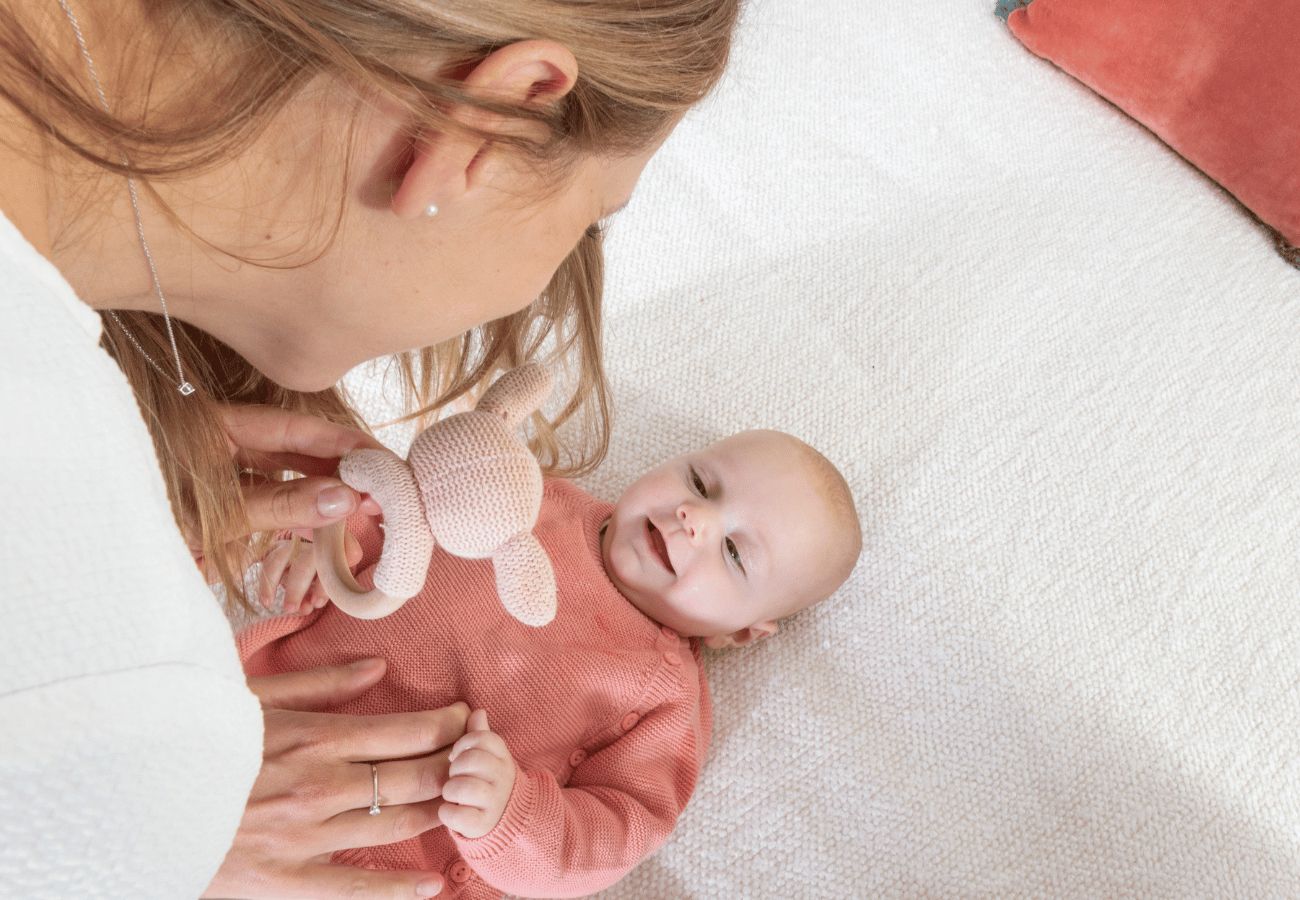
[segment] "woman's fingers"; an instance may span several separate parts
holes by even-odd
[[[372,500],[364,503],[362,496],[333,475],[339,458],[351,450],[362,448],[382,449],[382,444],[360,431],[312,416],[265,406],[222,406],[221,417],[232,457],[243,467],[266,473],[288,469],[304,473],[308,477],[286,481],[270,481],[255,477],[245,479],[244,496],[248,520],[243,534],[221,536],[232,541],[251,532],[293,529],[312,529],[343,519],[360,507],[375,514],[377,507]]]
[[[340,865],[319,865],[312,871],[304,872],[303,892],[292,896],[320,900],[354,900],[359,897],[377,900],[406,900],[438,896],[444,884],[442,876],[436,872],[394,871],[378,871]]]
[[[410,838],[438,824],[437,811],[442,799],[424,799],[442,791],[450,746],[463,734],[470,710],[466,703],[425,712],[379,716],[347,716],[276,707],[321,708],[357,697],[383,677],[386,667],[382,659],[368,658],[353,664],[248,679],[264,705],[263,760],[233,842],[205,897],[399,897],[434,896],[442,885],[437,873],[373,872],[328,865],[328,854],[343,848],[372,845]],[[373,792],[368,760],[378,760],[382,812],[375,817],[368,814]]]
[[[283,710],[311,711],[339,705],[358,696],[378,682],[386,671],[386,662],[379,658],[366,658],[347,665],[325,666],[307,670],[247,678],[247,683],[265,707]]]
[[[329,761],[364,762],[427,755],[451,746],[462,735],[469,708],[462,702],[434,710],[378,715],[356,716],[271,708],[263,697],[263,703],[268,715],[278,713],[277,727],[278,739],[286,745],[311,744]],[[317,703],[322,693],[315,691],[297,693],[282,691],[279,698],[301,703]],[[283,676],[265,676],[259,679],[247,679],[253,690],[263,696],[266,681]],[[346,692],[335,688],[335,696]]]
[[[357,539],[351,532],[345,531],[345,556],[349,565],[355,567],[361,560],[363,553],[361,546]],[[368,515],[373,514],[377,515],[380,511],[376,502],[367,495],[363,495],[364,498],[359,508],[360,513]],[[314,540],[315,536],[314,530],[309,528],[291,529],[290,534],[298,536],[308,541]]]
[[[260,405],[223,406],[221,416],[232,454],[246,453],[259,454],[295,454],[323,459],[337,459],[351,450],[363,447],[382,449],[382,445],[372,437],[356,429],[328,422],[315,416]]]
[[[373,761],[429,754],[450,746],[463,735],[470,707],[461,702],[439,709],[426,711],[366,716],[331,716],[333,733],[330,738],[335,754],[343,760],[366,763]]]
[[[448,749],[444,749],[429,755],[413,759],[379,761],[374,763],[378,777],[380,807],[419,803],[439,798],[449,777]],[[354,808],[368,812],[373,792],[370,763],[350,763],[342,771],[339,791],[355,799]]]
[[[244,533],[318,528],[343,519],[357,511],[362,496],[337,478],[313,476],[285,481],[245,481],[243,492],[247,518]],[[243,535],[228,535],[227,539],[234,539]]]
[[[320,836],[327,846],[341,849],[382,845],[410,839],[440,825],[438,810],[443,800],[438,799],[403,805],[381,805],[380,815],[369,815],[369,793],[367,790],[366,807],[348,810],[335,816],[322,826]]]
[[[287,470],[306,475],[333,475],[337,467],[337,459],[312,457],[300,454],[280,453],[263,454],[252,451],[240,451],[235,454],[235,461],[243,468],[264,472],[282,471]]]
[[[246,897],[273,897],[291,900],[354,900],[358,898],[375,898],[379,900],[408,900],[438,896],[444,884],[443,877],[438,872],[398,871],[377,871],[323,862],[308,863],[293,870],[277,872],[272,880],[260,872],[255,876],[245,871],[236,870],[228,858],[202,897],[209,898]]]

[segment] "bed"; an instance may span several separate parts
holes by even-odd
[[[750,0],[726,82],[666,143],[608,234],[607,359],[617,409],[609,460],[583,485],[609,499],[649,461],[748,426],[780,427],[804,437],[841,465],[857,495],[866,548],[848,585],[764,645],[708,657],[715,712],[715,743],[694,798],[669,842],[605,898],[1016,896],[1300,896],[1300,275],[1235,201],[1122,113],[1017,44],[986,0],[890,4]],[[379,404],[376,375],[360,372],[354,388]]]

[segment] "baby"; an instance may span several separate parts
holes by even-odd
[[[472,709],[465,734],[451,749],[439,816],[445,826],[400,843],[340,852],[335,860],[372,868],[417,868],[444,872],[444,897],[579,896],[609,887],[664,842],[694,789],[711,731],[710,701],[699,662],[699,647],[741,646],[776,634],[779,620],[829,596],[847,579],[861,549],[860,529],[851,494],[835,466],[804,442],[778,431],[747,431],[670,460],[644,474],[610,506],[565,481],[549,478],[534,533],[552,560],[560,602],[556,618],[543,628],[528,628],[505,614],[496,596],[491,563],[435,552],[423,590],[388,618],[362,622],[328,605],[303,617],[284,617],[259,623],[238,636],[247,674],[260,675],[383,655],[388,661],[387,677],[376,687],[338,710],[351,714],[378,714],[438,707],[464,700]],[[375,521],[362,517],[349,523],[364,552],[358,579],[366,588],[383,540]],[[403,762],[379,764],[380,804],[385,770]]]

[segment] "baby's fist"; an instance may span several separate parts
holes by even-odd
[[[439,809],[439,818],[449,829],[464,837],[472,839],[484,836],[501,820],[516,778],[516,765],[503,739],[489,729],[486,710],[472,711],[467,724],[466,734],[454,744],[449,756],[449,777],[442,790],[443,802]]]
[[[284,538],[273,542],[261,562],[257,588],[258,600],[267,611],[275,611],[277,598],[281,601],[279,612],[286,615],[303,615],[323,607],[329,599],[318,577],[313,544],[300,534],[286,532]],[[362,550],[356,539],[350,533],[345,535],[345,554],[349,567],[355,567],[362,557]]]
[[[290,538],[275,541],[261,561],[257,592],[259,601],[266,610],[275,612],[277,600],[281,601],[279,611],[286,615],[301,615],[324,606],[328,599],[316,576],[316,568],[313,556],[313,544],[294,535]],[[278,595],[282,588],[283,596]]]

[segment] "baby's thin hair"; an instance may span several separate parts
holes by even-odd
[[[828,593],[832,593],[849,578],[861,552],[862,542],[861,524],[852,491],[839,469],[822,453],[800,439],[800,451],[814,476],[814,484],[818,494],[826,503],[838,529],[842,529],[846,537],[843,546],[843,551],[837,559],[828,580],[833,581],[833,586]]]
[[[809,471],[816,494],[825,503],[837,535],[843,535],[844,539],[832,564],[825,573],[825,590],[817,590],[810,603],[804,598],[792,598],[789,614],[826,599],[849,578],[861,552],[862,544],[862,530],[852,490],[840,471],[826,456],[803,440],[784,432],[770,431],[769,433],[789,442]]]

